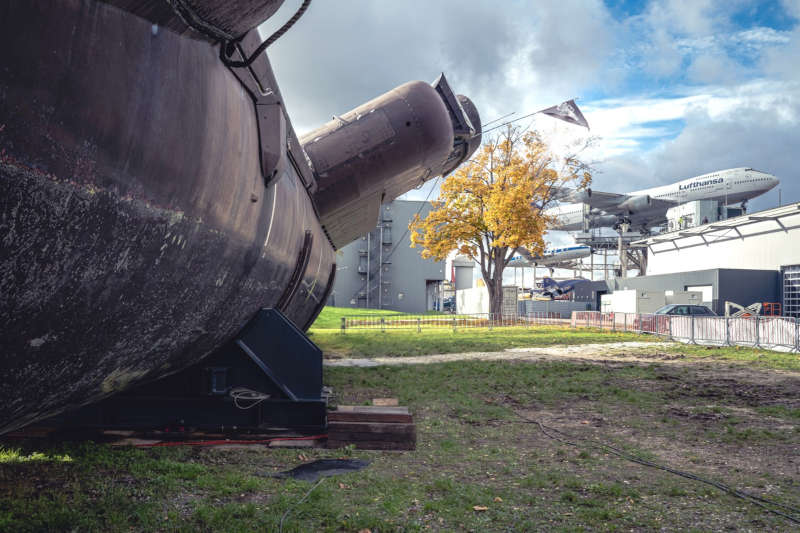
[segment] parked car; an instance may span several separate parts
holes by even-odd
[[[447,297],[443,299],[442,304],[442,311],[447,312],[454,313],[455,311],[456,304],[455,300],[455,296],[450,296],[452,297]]]
[[[670,304],[662,307],[655,312],[656,315],[679,315],[684,316],[688,315],[703,316],[716,316],[716,314],[708,307],[700,305],[674,304]]]

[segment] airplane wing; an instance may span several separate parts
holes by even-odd
[[[591,189],[579,190],[567,188],[560,188],[554,194],[554,198],[561,201],[587,204],[591,207],[592,211],[612,214],[655,209],[666,209],[675,206],[677,202],[652,197],[648,195],[633,195],[596,191]]]
[[[588,280],[580,278],[576,278],[578,279],[566,280],[559,283],[562,290],[566,292],[573,289],[577,286],[582,284],[588,282]]]

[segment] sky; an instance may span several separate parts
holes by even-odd
[[[295,129],[302,134],[408,80],[432,81],[443,71],[454,90],[473,99],[485,123],[513,111],[518,117],[575,97],[591,126],[591,131],[538,114],[530,125],[549,138],[556,153],[581,143],[589,135],[596,137],[593,147],[581,155],[595,167],[592,189],[619,193],[659,185],[726,168],[751,167],[778,176],[783,204],[800,200],[797,158],[800,142],[800,0],[673,0],[651,1],[617,0],[464,1],[446,0],[314,0],[301,20],[268,50]],[[292,15],[301,0],[287,0],[279,12],[260,29],[268,35]],[[778,187],[749,203],[751,211],[778,205]],[[424,199],[431,191],[426,185],[405,198]]]

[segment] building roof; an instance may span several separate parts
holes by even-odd
[[[631,243],[631,247],[649,248],[650,252],[654,254],[698,246],[707,246],[714,243],[737,239],[742,239],[782,231],[787,233],[791,230],[800,228],[800,202],[784,206],[698,226],[655,235]]]

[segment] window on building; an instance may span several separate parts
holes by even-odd
[[[702,293],[702,304],[712,308],[713,302],[713,285],[698,285],[696,286],[686,286],[685,289],[687,291],[697,291]]]
[[[782,292],[782,296],[783,315],[793,317],[800,317],[800,265],[792,265],[782,267],[782,273],[783,281]]]

